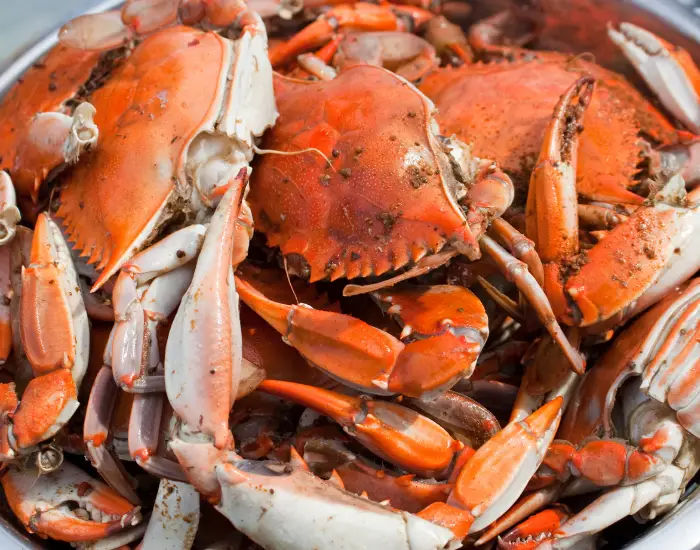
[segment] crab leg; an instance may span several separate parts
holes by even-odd
[[[153,510],[141,545],[141,550],[160,550],[164,548],[171,550],[189,550],[193,543],[199,525],[200,509],[199,495],[191,485],[161,478]]]
[[[157,346],[155,342],[155,331],[159,322],[163,321],[175,310],[191,278],[191,268],[184,266],[198,255],[206,229],[201,225],[191,225],[171,234],[135,256],[121,270],[113,291],[113,299],[116,322],[113,341],[112,358],[113,374],[118,385],[126,391],[162,391],[164,387],[162,376],[149,376],[149,371],[158,366]],[[151,281],[151,286],[141,295],[139,288]]]
[[[618,31],[609,25],[608,36],[621,50],[666,108],[696,134],[700,132],[700,72],[688,52],[667,42],[650,32],[630,23],[622,22]]]
[[[400,393],[411,396],[418,396],[427,391],[451,386],[460,377],[470,375],[487,336],[487,322],[483,307],[473,294],[464,288],[446,285],[430,287],[411,287],[399,290],[385,290],[375,293],[375,298],[384,304],[390,304],[388,311],[399,316],[404,326],[402,341],[349,315],[313,309],[305,305],[288,305],[270,300],[255,288],[254,283],[237,276],[236,281],[242,300],[282,334],[286,342],[295,347],[310,364],[356,388],[375,394]]]
[[[672,465],[668,465],[663,471],[652,478],[634,485],[619,487],[608,491],[578,513],[566,521],[554,534],[553,541],[557,548],[568,548],[584,537],[594,534],[629,515],[636,513],[650,502],[662,494],[671,494],[681,486],[684,475],[683,470]]]
[[[85,413],[85,420],[83,430],[83,436],[86,446],[86,453],[91,463],[109,485],[130,501],[139,504],[140,500],[134,489],[134,482],[124,468],[121,462],[111,449],[109,445],[109,431],[116,401],[119,390],[114,382],[111,370],[106,361],[104,365],[100,370],[93,384]],[[105,356],[109,351],[109,343],[105,351]]]
[[[554,341],[558,344],[572,369],[578,373],[583,373],[585,366],[585,360],[571,344],[562,330],[558,323],[547,296],[537,282],[525,263],[517,259],[509,253],[488,235],[483,235],[479,242],[481,249],[493,259],[499,267],[516,285],[519,291],[524,294],[528,302],[532,306],[541,322]]]
[[[27,385],[18,408],[13,417],[13,423],[7,432],[9,443],[16,451],[26,451],[55,434],[68,420],[78,407],[77,390],[87,368],[89,341],[89,326],[68,247],[58,227],[46,214],[40,214],[35,228],[29,266],[23,269],[20,314],[20,333],[24,349],[35,376]]]
[[[527,235],[534,240],[540,257],[544,263],[545,279],[544,288],[556,312],[565,309],[560,290],[559,273],[561,261],[577,253],[579,249],[578,230],[577,200],[575,179],[579,128],[586,108],[593,93],[594,81],[589,77],[582,77],[574,83],[562,97],[555,108],[553,117],[546,132],[537,165],[532,173],[526,210]]]
[[[160,429],[164,403],[164,395],[160,393],[135,394],[130,417],[128,437],[129,453],[141,467],[152,475],[180,481],[186,480],[184,474],[178,463],[157,454],[160,441]]]
[[[539,512],[509,531],[506,535],[499,539],[499,547],[509,550],[529,550],[536,547],[543,538],[550,538],[552,535],[571,515],[567,508],[563,505],[559,505]]]
[[[12,347],[12,330],[10,308],[12,293],[12,287],[10,278],[11,260],[11,254],[9,246],[0,246],[0,364],[4,364],[10,354]]]
[[[68,463],[64,463],[59,470],[45,475],[40,475],[36,469],[11,466],[0,478],[7,500],[13,512],[28,531],[59,540],[70,542],[78,542],[94,540],[116,533],[129,526],[136,525],[140,520],[139,510],[109,487],[90,477],[81,470]]]

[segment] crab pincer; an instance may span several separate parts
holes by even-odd
[[[499,517],[515,502],[542,461],[558,427],[561,416],[562,398],[554,399],[522,421],[512,422],[483,445],[464,462],[457,459],[464,446],[453,438],[441,427],[422,415],[397,403],[348,396],[331,391],[289,382],[267,380],[260,383],[259,390],[293,400],[329,416],[341,424],[347,433],[378,455],[404,469],[427,477],[446,476],[453,466],[461,469],[451,474],[454,484],[446,502],[434,502],[418,514],[454,529],[456,533],[478,532]]]
[[[100,539],[120,531],[129,526],[137,524],[141,518],[139,509],[106,485],[92,478],[72,464],[64,463],[59,470],[41,476],[36,469],[11,466],[0,478],[8,503],[17,517],[28,530],[42,536],[69,542],[80,542]]]
[[[240,273],[236,278],[238,290],[243,301],[282,334],[286,342],[295,347],[310,364],[362,391],[383,395],[397,393],[413,396],[418,396],[426,392],[451,386],[459,378],[470,375],[488,335],[488,324],[483,305],[468,289],[455,286],[413,287],[379,291],[373,295],[392,314],[398,317],[404,327],[400,339],[351,316],[334,312],[317,310],[305,305],[291,305],[273,301],[256,288],[257,281],[243,279]]]
[[[700,133],[700,71],[686,50],[671,44],[650,32],[631,23],[623,22],[618,29],[608,26],[608,36],[617,45],[667,109],[695,133]]]
[[[6,449],[13,449],[6,458],[12,458],[16,452],[26,452],[41,442],[53,436],[68,420],[78,407],[77,392],[87,367],[89,344],[89,329],[88,320],[69,250],[58,226],[45,214],[41,214],[37,220],[32,243],[30,264],[22,270],[22,289],[20,311],[20,335],[24,350],[33,370],[34,377],[27,386],[17,409],[12,415],[12,425],[3,433],[9,440],[1,446]],[[7,414],[2,422],[9,422]]]

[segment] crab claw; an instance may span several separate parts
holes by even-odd
[[[90,477],[77,467],[65,462],[60,469],[47,475],[40,475],[36,469],[19,469],[13,466],[0,478],[7,500],[13,512],[28,531],[67,542],[79,542],[100,539],[140,522],[140,514],[137,508],[109,487]]]
[[[288,550],[305,550],[309,548],[336,548],[341,540],[344,549],[357,550],[375,547],[380,540],[384,548],[395,550],[434,550],[459,548],[461,544],[450,530],[412,514],[394,509],[348,493],[300,468],[290,470],[283,465],[254,461],[239,461],[217,465],[215,471],[222,490],[222,497],[217,509],[232,521],[234,526],[265,548],[284,548]]]
[[[487,319],[482,305],[471,292],[461,287],[451,286],[419,287],[375,293],[375,297],[382,303],[391,305],[388,313],[397,314],[404,325],[403,341],[354,317],[334,312],[317,310],[305,305],[288,305],[271,300],[255,287],[256,281],[243,279],[240,272],[236,278],[236,286],[243,301],[283,335],[286,342],[296,348],[310,364],[362,391],[382,395],[397,393],[416,397],[428,391],[450,387],[459,378],[470,375],[488,333]]]
[[[559,505],[542,511],[532,516],[511,530],[504,536],[499,538],[499,548],[506,550],[530,550],[535,548],[546,539],[551,539],[552,534],[571,516],[568,510],[564,505]]]
[[[650,32],[633,24],[622,22],[618,31],[611,26],[608,27],[608,36],[621,50],[666,108],[696,134],[700,132],[700,103],[698,95],[700,88],[700,72],[687,51],[669,43]]]
[[[328,390],[291,382],[265,380],[258,386],[258,390],[292,400],[329,416],[343,426],[347,433],[356,438],[371,451],[402,468],[428,478],[443,475],[451,464],[456,452],[462,449],[462,444],[452,438],[441,426],[424,416],[399,404],[346,395]]]
[[[68,420],[78,407],[77,390],[87,369],[90,337],[88,320],[68,247],[57,225],[44,213],[37,220],[33,238],[30,265],[22,270],[22,289],[20,311],[20,333],[23,347],[35,376],[29,383],[22,396],[22,400],[14,416],[12,429],[17,449],[27,449],[54,435]]]
[[[541,463],[549,446],[553,439],[559,424],[563,399],[559,397],[544,405],[522,421],[512,422],[477,450],[460,471],[446,504],[468,510],[475,518],[469,533],[480,531],[503,514],[518,498]]]

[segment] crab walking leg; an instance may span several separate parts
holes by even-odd
[[[247,180],[245,170],[241,170],[215,211],[206,234],[191,283],[183,298],[170,330],[165,357],[165,379],[168,398],[176,414],[189,430],[200,432],[211,439],[216,448],[225,449],[232,443],[232,437],[228,425],[228,418],[237,390],[241,367],[242,345],[238,309],[238,303],[231,263],[235,228]]]
[[[95,540],[111,535],[140,522],[139,509],[107,486],[89,476],[72,464],[64,462],[60,469],[42,476],[35,468],[10,466],[0,479],[9,505],[18,519],[28,531],[67,542],[79,542]]]
[[[524,294],[528,302],[532,306],[541,322],[554,341],[558,344],[572,369],[579,374],[584,372],[585,362],[582,356],[571,344],[562,330],[553,311],[547,296],[528,269],[527,265],[514,257],[488,235],[484,235],[479,242],[482,251],[494,260],[500,269],[508,278],[514,282],[520,292]]]
[[[189,550],[193,543],[198,528],[200,515],[200,497],[196,490],[189,484],[165,479],[161,479],[153,509],[141,546],[141,550]]]
[[[540,286],[543,286],[544,280],[543,265],[540,257],[536,252],[534,242],[523,235],[509,223],[502,218],[495,218],[491,225],[491,233],[496,236],[501,240],[516,258],[526,263],[530,271]]]
[[[67,422],[78,407],[77,392],[87,367],[89,351],[89,326],[70,252],[58,226],[44,213],[38,217],[34,233],[29,267],[23,268],[20,313],[20,334],[24,350],[32,368],[34,377],[27,386],[7,434],[14,451],[24,451],[51,437]]]
[[[106,363],[98,373],[91,390],[85,414],[85,420],[83,428],[83,436],[86,446],[86,453],[91,463],[107,483],[114,489],[131,502],[138,504],[140,500],[134,489],[134,482],[124,468],[120,460],[113,452],[109,443],[109,431],[116,401],[119,390],[114,382],[110,367]],[[106,356],[109,349],[109,343],[105,351]]]
[[[698,95],[700,91],[700,72],[687,51],[669,43],[650,32],[630,23],[622,22],[618,31],[609,25],[608,36],[620,49],[667,109],[695,133],[700,133],[700,101]]]
[[[187,479],[178,463],[157,454],[160,438],[160,430],[164,404],[164,393],[159,393],[135,394],[130,417],[128,435],[129,453],[143,469],[155,476],[181,481]]]
[[[153,353],[157,351],[154,332],[158,323],[174,311],[191,278],[191,270],[183,266],[198,256],[206,229],[203,225],[190,225],[170,235],[133,257],[121,270],[113,291],[113,300],[115,315],[115,326],[112,355],[112,367],[115,380],[124,391],[134,392],[143,391],[163,391],[163,377],[149,378],[149,367],[153,368]],[[155,288],[143,289],[150,282]],[[158,361],[157,354],[154,362],[157,367]]]
[[[572,546],[579,540],[587,536],[594,534],[631,514],[636,513],[654,499],[663,494],[670,494],[679,489],[683,481],[684,473],[680,468],[669,464],[663,471],[650,479],[633,485],[615,488],[607,492],[564,523],[554,534],[553,546],[557,548],[567,548]]]
[[[404,289],[386,289],[377,292],[372,296],[404,325],[401,340],[349,315],[314,309],[306,305],[288,305],[271,300],[255,287],[255,281],[236,276],[237,287],[242,300],[280,333],[286,342],[296,348],[310,364],[351,386],[373,394],[386,395],[397,393],[416,397],[426,392],[450,387],[460,378],[470,375],[488,334],[488,325],[483,306],[471,292],[461,287],[446,285],[408,287]]]

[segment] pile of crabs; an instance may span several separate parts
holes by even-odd
[[[700,466],[700,278],[693,278],[700,268],[700,74],[687,53],[631,23],[607,31],[646,83],[646,95],[587,56],[525,48],[532,37],[513,12],[501,12],[464,30],[440,13],[439,5],[232,0],[128,0],[116,11],[78,17],[61,28],[58,44],[17,82],[0,104],[0,394],[0,482],[11,514],[31,533],[85,548],[138,548],[394,549],[592,547],[605,529],[630,515],[643,522],[670,511],[689,489]]]

